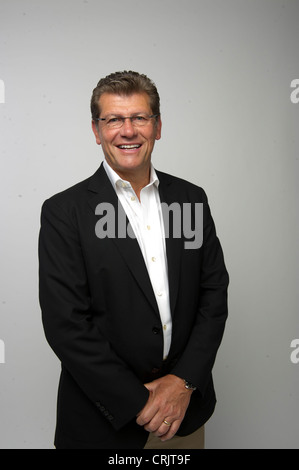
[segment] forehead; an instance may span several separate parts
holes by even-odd
[[[116,114],[145,113],[152,113],[149,101],[149,96],[145,93],[134,93],[130,95],[122,95],[107,93],[103,93],[99,100],[99,108],[102,115],[106,114]]]

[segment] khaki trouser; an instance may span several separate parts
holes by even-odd
[[[204,426],[203,426],[191,434],[182,437],[176,435],[171,439],[167,441],[163,442],[157,437],[150,433],[147,441],[143,449],[204,449]]]

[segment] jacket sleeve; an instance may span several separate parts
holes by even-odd
[[[194,324],[188,341],[183,353],[171,372],[189,381],[196,386],[203,396],[210,381],[213,367],[218,349],[221,343],[228,313],[227,302],[227,292],[229,281],[229,277],[226,268],[222,249],[218,238],[205,193],[203,191],[204,199],[203,228],[203,243],[201,249],[202,251],[200,271],[199,300],[199,304]]]
[[[89,399],[99,408],[99,412],[105,410],[105,414],[113,426],[117,430],[132,420],[143,407],[148,399],[148,391],[124,362],[111,348],[109,343],[105,338],[93,320],[88,282],[83,253],[77,229],[74,222],[66,212],[50,198],[42,207],[39,243],[39,291],[43,325],[47,340],[62,363]]]

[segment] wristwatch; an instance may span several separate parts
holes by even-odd
[[[191,383],[187,381],[186,381],[184,378],[185,388],[191,390],[195,390],[198,388],[196,387]]]

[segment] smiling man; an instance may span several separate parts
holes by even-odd
[[[141,189],[146,186],[149,180],[151,160],[151,156],[154,146],[156,140],[160,139],[161,135],[161,120],[159,114],[152,115],[148,94],[144,93],[135,93],[128,96],[116,95],[109,93],[103,93],[99,99],[98,104],[102,117],[95,119],[92,124],[96,138],[96,142],[101,145],[107,162],[112,169],[122,178],[130,181],[138,197]]]
[[[191,183],[155,170],[151,162],[155,142],[161,138],[160,98],[155,85],[149,78],[136,72],[116,72],[100,80],[93,92],[91,101],[92,127],[96,142],[103,149],[104,161],[93,176],[47,200],[43,205],[39,246],[40,272],[40,301],[46,338],[62,363],[58,402],[55,447],[64,449],[120,448],[204,448],[204,425],[213,413],[216,401],[211,370],[222,338],[227,315],[227,295],[228,277],[220,245],[204,191]],[[166,233],[161,205],[190,209],[192,227],[197,227],[195,206],[203,205],[202,244],[191,249],[186,248],[184,230],[179,237],[175,227]],[[98,237],[95,229],[102,215],[96,209],[102,204],[108,204],[115,212],[115,222],[124,217],[134,233],[133,237]]]

